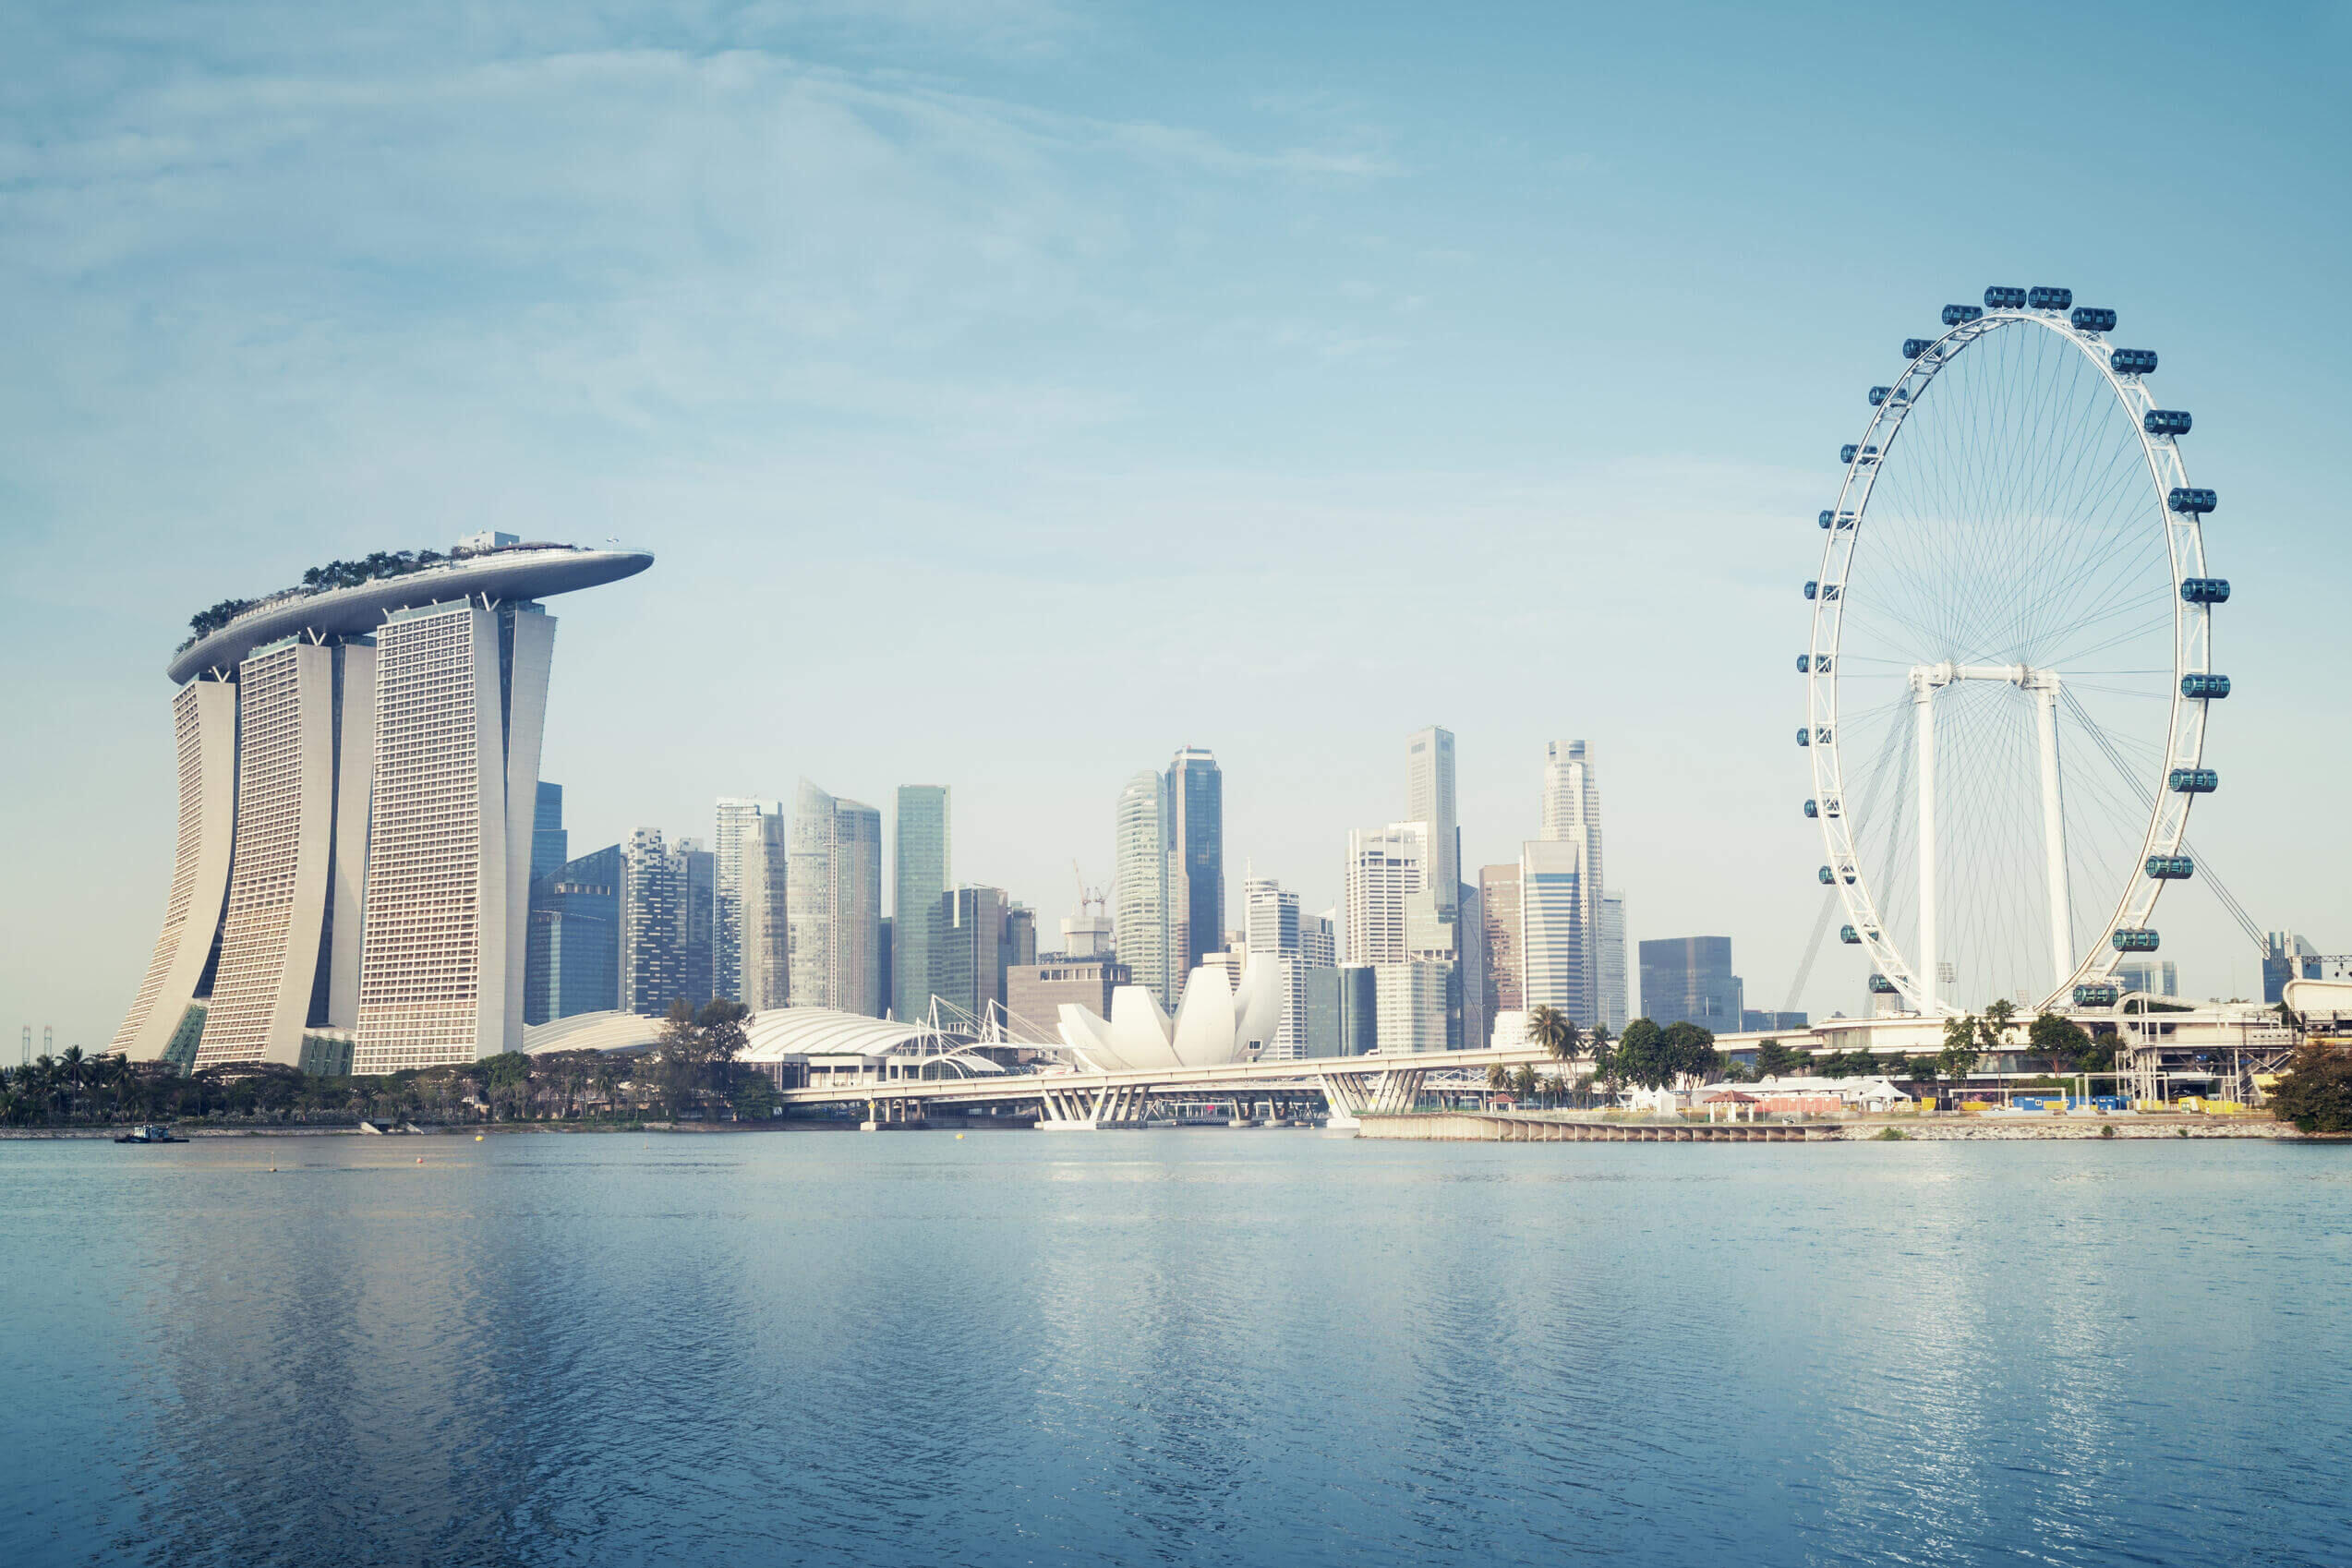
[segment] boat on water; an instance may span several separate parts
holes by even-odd
[[[114,1141],[118,1144],[151,1144],[182,1143],[188,1141],[186,1138],[175,1135],[167,1127],[156,1124],[146,1124],[115,1137]]]

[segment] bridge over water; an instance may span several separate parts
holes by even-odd
[[[1521,1047],[1262,1062],[1116,1072],[1078,1071],[993,1074],[957,1079],[916,1079],[783,1091],[780,1099],[787,1107],[865,1104],[872,1126],[917,1120],[934,1106],[1036,1104],[1041,1130],[1084,1130],[1143,1124],[1155,1103],[1227,1098],[1322,1098],[1335,1126],[1353,1126],[1362,1115],[1410,1111],[1431,1074],[1466,1072],[1478,1079],[1492,1066],[1549,1065],[1552,1059],[1540,1047]]]

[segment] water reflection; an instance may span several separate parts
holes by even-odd
[[[2081,1562],[2352,1558],[2352,1377],[2328,1345],[2346,1329],[2342,1173],[2296,1150],[2073,1146],[1706,1147],[1368,1145],[1290,1134],[1200,1132],[1053,1140],[1028,1134],[201,1142],[134,1164],[108,1146],[0,1145],[9,1334],[0,1346],[9,1562],[303,1563],[824,1561],[854,1563],[1540,1562],[1603,1555],[1642,1562]]]

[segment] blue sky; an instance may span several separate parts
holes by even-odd
[[[1188,742],[1214,747],[1227,770],[1230,857],[1332,902],[1346,830],[1402,814],[1405,735],[1433,720],[1458,733],[1467,862],[1505,859],[1534,828],[1543,740],[1583,735],[1600,748],[1611,880],[1629,891],[1634,936],[1729,933],[1755,1004],[1779,1006],[1816,908],[1792,661],[1835,464],[1901,340],[1991,282],[2069,283],[2163,353],[2165,393],[2198,414],[2193,471],[2225,496],[2208,549],[2238,588],[2216,646],[2238,683],[2208,752],[2227,782],[2192,834],[2258,919],[2352,947],[2340,806],[2346,772],[2343,353],[2351,12],[2345,7],[1888,8],[1093,6],[910,0],[882,6],[409,6],[353,21],[289,5],[9,6],[0,104],[0,655],[5,657],[0,1022],[102,1043],[130,996],[163,903],[173,837],[164,657],[200,605],[286,584],[317,561],[476,530],[644,543],[661,559],[642,580],[562,601],[545,776],[565,783],[581,850],[645,824],[704,832],[715,794],[789,794],[798,776],[878,803],[901,781],[953,785],[958,874],[1066,914],[1074,857],[1103,880],[1118,783]],[[2251,952],[2195,889],[2165,906],[2166,947],[2199,995],[2254,984]],[[1854,1008],[1861,970],[1831,951],[1803,1004]]]

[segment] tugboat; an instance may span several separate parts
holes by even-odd
[[[167,1127],[157,1124],[145,1124],[115,1137],[113,1140],[118,1144],[155,1144],[184,1143],[188,1141],[186,1138],[174,1135]]]

